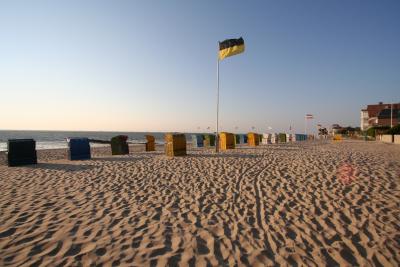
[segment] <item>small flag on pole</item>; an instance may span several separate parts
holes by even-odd
[[[311,114],[306,114],[306,119],[313,119],[313,115]]]
[[[238,39],[228,39],[223,41],[219,43],[219,60],[223,60],[224,58],[232,56],[238,54],[243,53],[245,49],[244,42],[243,38],[241,37]]]

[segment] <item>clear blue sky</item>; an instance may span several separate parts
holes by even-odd
[[[291,124],[298,133],[304,130],[304,114],[310,113],[315,115],[311,128],[317,123],[359,126],[360,109],[365,105],[378,102],[400,101],[400,1],[356,1],[110,1],[0,1],[0,129],[108,130],[135,131],[192,131],[215,127],[217,42],[229,38],[244,37],[246,52],[222,61],[220,67],[221,82],[220,123],[222,130],[247,132],[254,125],[259,132],[266,131],[269,125],[276,131],[288,129]]]

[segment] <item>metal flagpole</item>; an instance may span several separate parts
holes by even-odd
[[[393,126],[393,103],[391,103],[391,129]]]
[[[305,116],[305,135],[307,135],[307,116]]]
[[[216,139],[215,137],[216,142],[215,147],[216,145],[216,153],[220,152],[219,151],[219,59],[217,56],[217,110],[216,127]]]

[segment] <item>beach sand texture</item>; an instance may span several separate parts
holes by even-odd
[[[10,168],[0,165],[0,266],[27,266],[31,265],[72,266],[99,264],[106,266],[235,266],[305,265],[309,266],[334,265],[353,266],[398,266],[400,262],[400,146],[372,142],[346,141],[338,143],[318,141],[289,144],[260,146],[256,148],[241,147],[215,155],[212,149],[190,149],[186,157],[168,158],[159,146],[155,152],[137,152],[122,156],[111,156],[106,149],[96,149],[92,160],[72,162],[62,159],[65,151],[41,151],[39,155],[40,165]]]

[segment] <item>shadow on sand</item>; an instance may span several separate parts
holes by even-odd
[[[39,163],[35,165],[27,165],[24,167],[28,167],[33,169],[37,169],[56,170],[69,172],[80,171],[88,170],[96,168],[95,166],[89,165],[66,164],[57,163]]]
[[[200,158],[204,157],[215,158],[261,158],[262,156],[263,155],[255,154],[250,154],[232,153],[227,153],[221,152],[218,154],[191,154],[189,151],[187,155],[189,157]]]
[[[114,162],[132,162],[137,161],[143,159],[142,157],[138,158],[128,157],[123,157],[113,156],[111,157],[104,157],[92,158],[93,161],[97,161]]]

